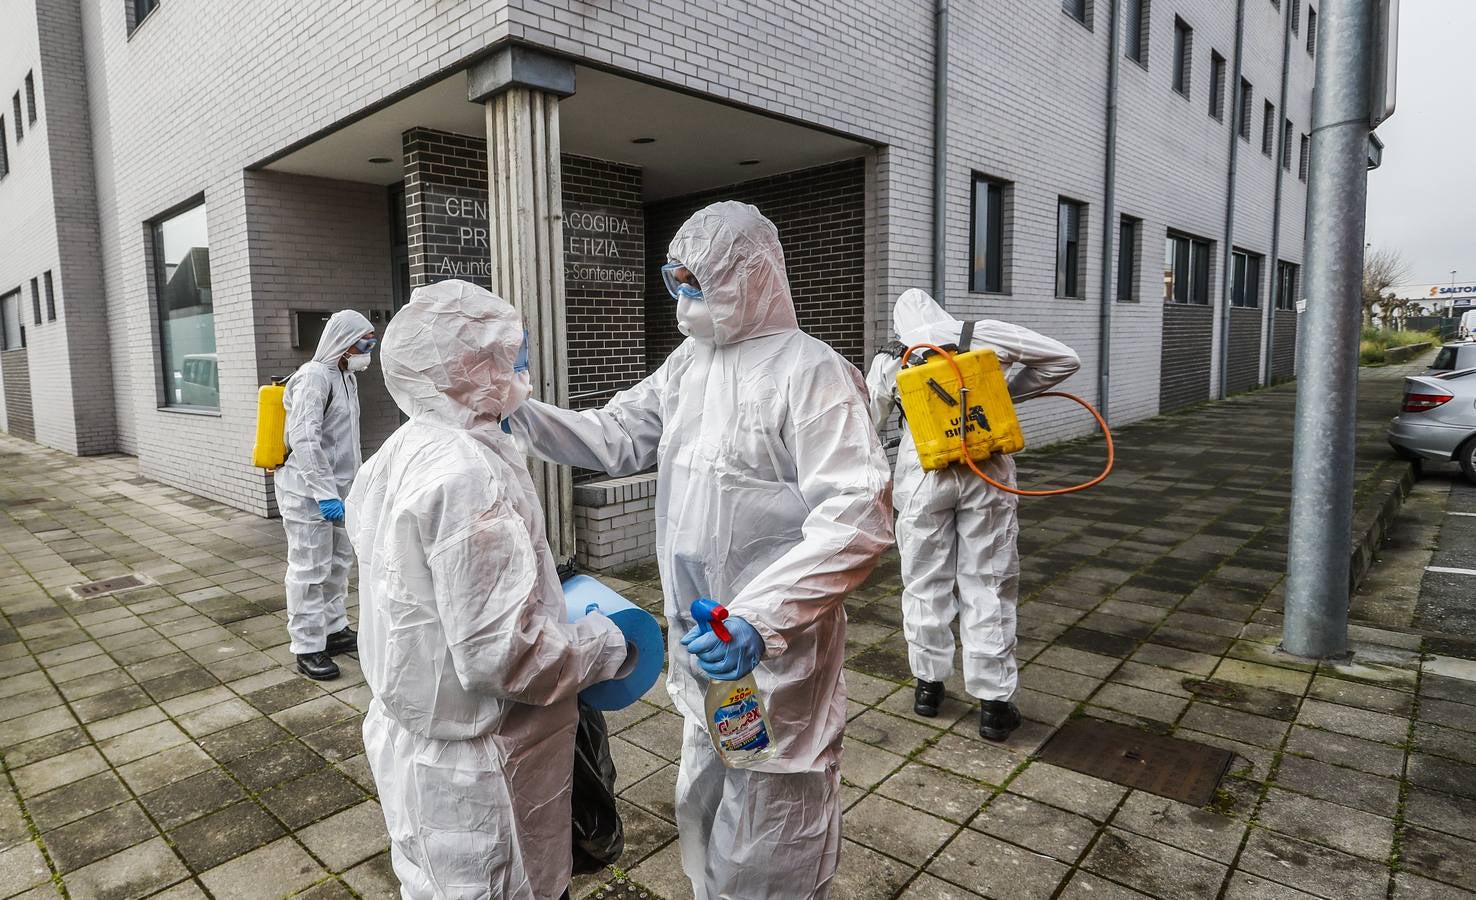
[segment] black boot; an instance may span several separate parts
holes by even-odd
[[[344,628],[327,636],[325,652],[331,655],[339,653],[350,653],[357,652],[357,634],[351,627],[345,626]]]
[[[1014,703],[1007,701],[982,701],[979,733],[985,739],[996,742],[1003,742],[1021,723],[1021,717]]]
[[[915,688],[914,711],[918,715],[931,718],[937,716],[939,708],[944,696],[944,686],[943,682],[928,681],[919,679]]]
[[[297,654],[297,670],[311,679],[322,681],[332,680],[338,678],[340,674],[339,668],[326,651],[321,651],[315,653]]]

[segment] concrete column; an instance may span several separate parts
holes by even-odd
[[[489,241],[493,290],[520,310],[528,332],[534,398],[564,407],[569,403],[566,339],[560,148],[558,100],[574,92],[573,64],[520,47],[508,47],[473,67],[468,74],[469,100],[485,104],[488,148]],[[545,512],[549,544],[558,562],[570,561],[575,555],[572,478],[569,468],[530,460],[530,470]]]

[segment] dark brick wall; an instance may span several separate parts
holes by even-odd
[[[654,371],[683,339],[676,326],[674,306],[659,273],[675,230],[696,210],[719,200],[738,200],[755,205],[774,222],[779,232],[800,327],[828,343],[858,367],[864,368],[864,249],[865,243],[864,160],[856,159],[751,181],[729,187],[647,204],[646,339],[647,368]]]
[[[1298,317],[1296,312],[1291,310],[1277,310],[1274,315],[1275,339],[1273,350],[1273,379],[1285,379],[1294,378],[1296,374],[1296,362]]]
[[[1229,350],[1227,381],[1228,393],[1237,393],[1259,386],[1259,362],[1263,311],[1255,308],[1231,308],[1230,313]]]
[[[615,392],[639,381],[646,374],[645,295],[644,274],[645,250],[640,168],[565,154],[561,159],[565,245],[566,328],[572,406],[599,406]],[[412,288],[448,278],[461,278],[491,289],[486,144],[484,139],[415,127],[404,134],[407,230]]]
[[[7,430],[11,435],[29,440],[35,440],[32,396],[27,349],[19,349],[0,353],[0,381],[3,381]]]
[[[1160,360],[1160,412],[1166,412],[1209,399],[1211,392],[1211,371],[1213,320],[1213,308],[1207,305],[1183,304],[1165,304],[1162,329],[1162,350]]]

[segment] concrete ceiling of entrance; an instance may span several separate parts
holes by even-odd
[[[598,70],[577,67],[576,93],[560,103],[562,149],[568,153],[637,165],[643,168],[645,200],[653,200],[705,190],[777,173],[855,157],[868,149],[863,143]],[[266,165],[269,170],[388,185],[402,179],[401,133],[415,125],[474,136],[485,136],[484,107],[467,101],[465,73],[459,72],[396,103],[334,131]],[[392,160],[386,164],[369,162],[376,157]],[[646,137],[655,141],[637,144],[632,142]]]

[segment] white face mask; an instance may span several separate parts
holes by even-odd
[[[372,361],[371,354],[363,353],[351,355],[347,358],[347,367],[348,371],[356,373],[365,371],[370,365]]]
[[[686,297],[679,297],[676,312],[679,330],[684,334],[702,343],[711,344],[715,341],[715,325],[713,321],[710,306],[704,300],[696,300]]]
[[[517,372],[510,383],[508,395],[501,417],[505,419],[512,414],[527,400],[531,393],[531,378],[529,372]]]

